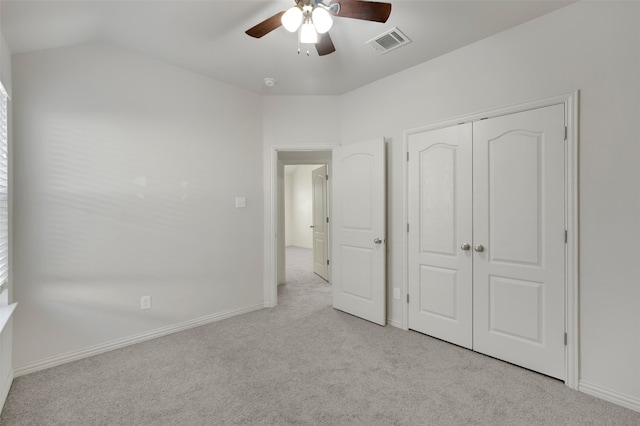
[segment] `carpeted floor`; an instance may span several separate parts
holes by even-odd
[[[278,307],[236,317],[21,377],[15,380],[0,420],[3,425],[351,425],[640,425],[640,414],[569,389],[561,382],[417,333],[372,324],[331,308],[331,286],[311,272],[310,250],[289,248],[287,285],[281,286]]]

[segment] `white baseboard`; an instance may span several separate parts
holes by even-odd
[[[106,352],[149,340],[182,331],[196,327],[265,308],[265,304],[260,304],[209,315],[179,323],[109,342],[74,351],[37,361],[14,369],[14,376],[17,377],[46,369]]]
[[[401,328],[402,330],[402,324],[400,321],[392,320],[394,319],[387,318],[387,324],[397,328]]]
[[[626,395],[595,385],[583,381],[579,381],[578,390],[584,393],[636,411],[640,412],[640,399]]]

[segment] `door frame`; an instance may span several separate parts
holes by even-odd
[[[408,140],[410,135],[488,118],[496,117],[563,103],[565,110],[565,124],[567,131],[565,147],[565,224],[568,235],[565,247],[565,331],[567,335],[567,342],[565,350],[565,383],[569,388],[578,389],[579,369],[579,260],[578,183],[578,114],[579,90],[574,91],[536,100],[451,118],[403,131],[403,144],[404,158],[408,156]],[[403,255],[402,300],[406,300],[408,292],[408,233],[403,231]],[[403,223],[408,225],[408,168],[407,161],[403,161]],[[408,303],[402,303],[402,329],[408,330]]]
[[[268,280],[265,284],[265,307],[275,307],[277,303],[277,291],[280,278],[284,279],[284,254],[281,249],[280,241],[284,239],[279,239],[278,235],[284,231],[284,223],[280,215],[284,213],[280,205],[280,196],[283,192],[285,180],[279,179],[279,175],[284,173],[284,165],[308,164],[327,165],[331,175],[331,166],[332,150],[340,144],[310,144],[308,145],[272,145],[270,151],[270,170],[271,186],[270,190],[271,219],[269,237],[270,256],[269,261],[270,271]],[[329,179],[327,189],[329,195],[331,188],[331,179]],[[329,214],[331,217],[331,206],[329,202]],[[331,256],[331,250],[329,246],[329,259]]]

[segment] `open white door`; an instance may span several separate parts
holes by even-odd
[[[384,138],[338,147],[333,152],[332,219],[332,265],[333,307],[337,309],[381,325],[386,325],[386,160]]]
[[[312,170],[312,219],[313,223],[312,227],[313,239],[313,271],[323,279],[329,282],[328,239],[328,228],[327,187],[328,173],[327,166],[325,165]]]

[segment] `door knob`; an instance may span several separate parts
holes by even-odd
[[[478,252],[482,252],[484,251],[484,247],[481,245],[475,245],[474,248],[475,251]]]
[[[314,228],[314,225],[311,225],[308,227],[313,228]]]
[[[382,242],[382,240],[378,238],[375,238],[374,241],[375,244],[381,244]]]
[[[471,247],[469,243],[464,243],[461,245],[461,249],[466,251],[470,249]]]

